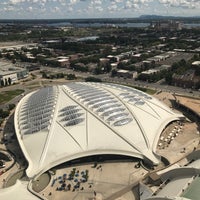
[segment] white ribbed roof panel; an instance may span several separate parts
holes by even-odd
[[[84,83],[78,82],[76,83],[69,83],[65,85],[45,88],[41,89],[26,96],[20,101],[16,109],[15,116],[15,127],[18,139],[24,153],[29,163],[27,174],[31,177],[63,162],[78,158],[85,156],[101,154],[113,154],[126,155],[141,158],[145,157],[155,163],[158,162],[153,152],[159,136],[162,130],[169,122],[177,119],[183,116],[174,113],[167,107],[154,98],[142,92],[132,88],[120,85],[97,83]]]

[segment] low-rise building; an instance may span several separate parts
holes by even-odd
[[[200,85],[200,77],[195,75],[195,70],[189,70],[185,72],[186,73],[181,75],[177,74],[174,74],[172,77],[172,81],[173,85],[185,88],[188,88],[199,89]]]
[[[155,74],[159,72],[161,70],[155,69],[151,69],[141,72],[141,74],[149,76],[147,75],[150,75]]]
[[[70,66],[69,57],[61,56],[56,59],[58,59],[58,63],[59,63],[61,67],[69,67]]]
[[[13,64],[2,61],[0,63],[0,81],[3,82],[3,85],[13,84],[14,83],[21,79],[22,79],[28,76],[28,70],[23,68],[15,67]]]
[[[157,30],[171,30],[169,31],[181,30],[182,28],[182,24],[178,21],[173,20],[169,20],[167,21],[156,21],[156,22],[151,24],[152,27]]]
[[[195,61],[191,64],[194,66],[200,66],[200,61]]]
[[[117,71],[117,76],[120,77],[127,78],[131,78],[135,79],[137,77],[138,73],[136,71],[132,72],[134,71],[124,70],[122,69]]]

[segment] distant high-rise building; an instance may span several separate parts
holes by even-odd
[[[157,30],[168,30],[172,31],[177,30],[181,30],[182,28],[181,22],[172,20],[167,20],[169,21],[162,21],[152,22],[151,27],[155,28]]]

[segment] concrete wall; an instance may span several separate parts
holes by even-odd
[[[184,177],[189,176],[187,177],[191,176],[191,177],[195,175],[200,174],[200,169],[191,168],[187,167],[183,167],[185,168],[179,168],[171,170],[167,172],[161,176],[161,180],[164,181],[168,179],[170,180],[175,178],[178,177]]]

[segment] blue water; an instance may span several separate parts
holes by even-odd
[[[114,24],[110,23],[74,23],[66,22],[62,22],[60,23],[51,23],[46,25],[48,26],[52,26],[59,27],[63,26],[78,27],[109,27],[120,27],[137,28],[144,28],[150,26],[150,23],[112,23]],[[184,26],[182,27],[186,28],[200,28],[200,23],[186,23],[182,25]]]
[[[192,23],[188,24],[184,24],[182,25],[186,28],[200,28],[200,23]]]
[[[61,22],[63,23],[58,23],[46,24],[49,26],[54,26],[58,27],[65,26],[82,27],[131,27],[140,28],[144,27],[144,28],[149,26],[151,24],[149,23],[116,23],[112,24],[108,23],[77,23]]]

